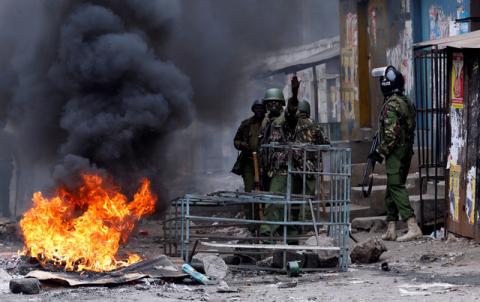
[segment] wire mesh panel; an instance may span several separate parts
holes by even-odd
[[[271,145],[261,146],[268,152],[284,152],[287,156],[286,187],[283,193],[258,192],[250,193],[221,191],[206,195],[188,194],[172,203],[169,214],[165,222],[165,252],[171,255],[177,255],[188,261],[196,250],[203,246],[202,252],[209,251],[224,253],[233,253],[241,249],[243,254],[264,255],[272,254],[272,250],[283,251],[283,270],[285,270],[287,261],[286,250],[307,251],[325,251],[336,253],[338,257],[338,269],[342,271],[348,270],[348,252],[350,201],[351,149],[326,146],[292,144],[284,145]],[[246,234],[242,233],[230,234],[220,233],[222,229],[231,229],[235,226],[243,226],[258,230],[260,224],[278,230],[266,236],[256,232]],[[236,213],[246,206],[262,209],[260,215],[246,218]],[[311,237],[308,232],[315,234],[317,245],[300,245],[299,241]],[[323,231],[333,244],[323,247],[319,237]],[[272,217],[269,213],[274,208],[281,214]],[[213,216],[207,208],[218,210]],[[298,232],[292,233],[292,228]]]

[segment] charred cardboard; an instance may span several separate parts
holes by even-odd
[[[49,281],[64,284],[71,286],[83,286],[106,285],[117,285],[142,279],[147,277],[168,280],[182,279],[189,276],[183,272],[166,256],[162,255],[153,259],[143,261],[121,269],[106,273],[91,273],[83,274],[67,272],[53,272],[38,270],[32,271],[25,276],[28,277],[34,277],[41,281]]]

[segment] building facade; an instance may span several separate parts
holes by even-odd
[[[463,34],[479,28],[478,18],[480,14],[480,1],[466,0],[340,0],[339,8],[340,12],[340,39],[341,55],[340,96],[342,104],[342,134],[344,138],[352,139],[363,138],[361,128],[369,128],[376,129],[378,112],[383,100],[379,87],[378,80],[371,77],[370,72],[372,68],[388,65],[392,65],[401,71],[406,81],[406,93],[415,99],[414,70],[414,60],[413,43]]]

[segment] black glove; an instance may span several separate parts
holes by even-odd
[[[377,162],[381,164],[383,162],[383,158],[381,154],[376,150],[372,152],[368,155],[368,159],[370,159]]]

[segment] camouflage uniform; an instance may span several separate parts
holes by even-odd
[[[290,140],[298,144],[305,144],[320,145],[331,144],[324,133],[322,127],[307,117],[300,116],[297,120],[296,127]],[[306,164],[305,171],[310,172],[318,171],[317,164],[318,166],[317,155],[312,152],[307,152]],[[293,155],[294,170],[303,171],[304,169],[304,155],[302,151],[296,151]],[[307,176],[305,195],[315,195],[315,176]],[[303,176],[295,176],[293,180],[294,184],[295,192],[301,194],[303,191]]]
[[[259,134],[261,125],[261,121],[252,116],[251,118],[244,120],[239,127],[234,139],[234,145],[237,150],[241,151],[233,168],[232,172],[242,176],[244,184],[244,188],[245,192],[250,192],[254,190],[254,168],[252,152],[257,151],[259,147]]]
[[[287,186],[288,160],[288,152],[284,150],[267,148],[262,150],[261,160],[265,176],[268,176],[269,182],[268,187],[270,192],[279,193],[285,193]],[[297,108],[289,101],[287,108],[284,112],[277,117],[273,118],[269,117],[265,117],[262,126],[260,140],[262,144],[269,144],[271,143],[284,144],[288,143],[293,131],[292,125],[295,121]],[[277,205],[267,205],[265,209],[265,220],[274,221],[283,220],[283,206]],[[279,228],[279,226],[273,225],[260,225],[260,235],[267,236],[274,234]],[[294,235],[299,232],[294,228],[288,228],[289,235]]]
[[[414,133],[416,125],[416,110],[414,106],[406,96],[394,94],[386,99],[380,117],[380,134],[381,142],[378,151],[386,157],[387,189],[385,200],[385,204],[387,213],[387,221],[397,221],[399,213],[401,217],[405,221],[414,216],[414,212],[410,204],[407,191],[405,185],[413,152]]]

